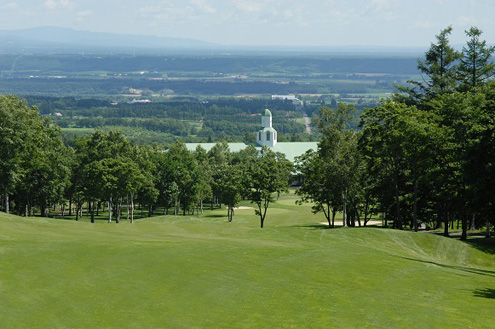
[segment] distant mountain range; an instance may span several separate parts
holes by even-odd
[[[54,27],[38,27],[29,29],[9,30],[0,30],[0,53],[63,53],[67,54],[84,52],[101,53],[137,53],[141,54],[162,53],[186,53],[191,52],[195,53],[226,54],[265,54],[280,53],[301,54],[324,53],[338,54],[395,55],[415,55],[423,53],[426,48],[409,48],[374,46],[312,46],[308,47],[300,46],[256,46],[222,45],[192,39],[165,37],[147,36],[81,31],[68,28]]]
[[[197,40],[167,37],[143,36],[81,31],[68,28],[52,27],[41,27],[16,30],[0,30],[0,50],[20,50],[45,51],[49,50],[53,52],[86,49],[90,50],[129,49],[185,49],[192,48],[197,49],[214,47],[217,45]]]

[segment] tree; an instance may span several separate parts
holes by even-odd
[[[95,203],[104,199],[108,203],[109,217],[109,222],[112,222],[112,209],[118,224],[120,218],[123,202],[127,197],[131,203],[128,207],[133,207],[134,195],[144,183],[146,179],[137,163],[133,158],[133,150],[127,139],[119,132],[110,132],[107,134],[100,131],[97,131],[90,136],[83,138],[77,141],[75,146],[78,157],[78,165],[75,169],[75,174],[77,178],[74,188],[86,198],[91,215],[91,222],[94,222],[94,217]]]
[[[32,206],[39,205],[41,216],[46,216],[47,205],[59,203],[63,200],[64,191],[69,184],[70,172],[71,153],[65,146],[62,141],[60,134],[60,128],[47,119],[41,118],[31,126],[33,134],[25,141],[25,152],[22,158],[22,164],[23,170],[22,175],[23,179],[17,186],[16,190],[19,196],[18,200],[18,204],[24,204],[28,215],[31,211]],[[25,196],[25,200],[21,201],[21,196]]]
[[[239,203],[241,199],[242,187],[242,170],[240,164],[232,164],[224,163],[216,168],[215,186],[219,194],[218,194],[223,203],[227,206],[228,221],[231,222],[233,218],[234,214],[234,207]]]
[[[459,87],[460,91],[467,91],[480,86],[495,75],[495,64],[490,60],[495,51],[495,46],[487,46],[485,40],[480,40],[483,31],[475,27],[471,27],[470,29],[465,31],[466,35],[469,39],[466,46],[463,49],[461,59],[457,69],[458,77],[461,83]]]
[[[386,100],[382,105],[375,108],[369,109],[362,115],[361,124],[363,131],[360,142],[360,148],[362,153],[365,157],[369,170],[376,179],[374,186],[375,190],[374,193],[380,201],[382,207],[382,211],[386,216],[391,215],[394,220],[394,228],[398,228],[402,229],[401,202],[403,198],[403,194],[405,181],[405,161],[403,148],[404,144],[404,136],[398,124],[401,116],[401,112],[407,111],[407,105]],[[395,215],[392,211],[393,204],[395,204]]]
[[[210,168],[211,182],[212,196],[211,209],[213,209],[214,201],[215,198],[220,200],[222,203],[222,199],[225,195],[223,190],[225,182],[223,181],[226,177],[224,176],[225,172],[225,167],[229,165],[231,161],[231,155],[229,151],[229,147],[227,142],[223,141],[221,142],[217,142],[208,152],[208,156],[209,160],[208,167]]]
[[[22,169],[22,156],[25,154],[29,135],[33,133],[31,128],[38,119],[38,110],[34,107],[28,107],[25,101],[21,101],[16,96],[0,96],[0,189],[4,202],[3,208],[5,212],[10,213],[10,202],[9,198],[17,184],[21,181]]]
[[[312,211],[316,213],[323,211],[330,227],[334,227],[335,216],[338,210],[341,209],[342,201],[342,196],[340,188],[340,178],[337,173],[338,172],[334,161],[327,161],[321,158],[320,153],[310,150],[296,159],[296,164],[295,169],[300,188],[296,190],[296,194],[301,196],[301,200],[297,202],[300,206],[303,202],[313,202]]]
[[[167,155],[174,171],[175,180],[174,180],[178,187],[180,204],[183,210],[183,216],[188,211],[195,200],[196,194],[195,178],[193,175],[196,171],[197,162],[193,155],[186,147],[184,143],[180,142],[172,145],[170,149],[168,150]]]
[[[468,143],[467,153],[466,172],[472,206],[476,211],[479,220],[495,225],[495,195],[493,192],[493,186],[495,186],[495,95],[495,82],[488,82],[482,89],[485,96],[485,101],[483,106],[478,107],[473,116],[473,123],[468,133]]]
[[[36,107],[28,107],[25,102],[14,96],[0,96],[0,192],[4,201],[4,212],[10,212],[10,197],[14,195],[16,210],[18,214],[32,215],[32,206],[38,205],[41,210],[41,214],[45,216],[47,204],[61,201],[65,189],[68,184],[69,172],[69,163],[70,153],[62,142],[59,128],[48,119],[40,117]]]
[[[338,209],[343,209],[343,225],[354,225],[354,220],[359,218],[358,206],[359,206],[357,182],[360,171],[360,158],[357,152],[357,135],[355,131],[348,129],[354,117],[355,110],[353,106],[340,103],[336,109],[321,106],[318,116],[315,121],[322,137],[318,145],[317,153],[308,153],[300,159],[298,166],[299,178],[302,184],[301,188],[297,193],[302,196],[302,201],[315,201],[314,212],[323,211],[331,228],[334,224],[335,215]],[[332,221],[330,221],[330,212],[332,212]]]
[[[292,165],[281,153],[276,153],[264,146],[260,153],[253,157],[247,159],[244,175],[245,179],[245,193],[250,200],[257,205],[256,214],[260,216],[261,228],[263,228],[264,222],[269,204],[274,201],[273,194],[288,191],[288,188]]]
[[[400,86],[397,89],[401,92],[407,93],[405,97],[398,94],[394,97],[398,100],[411,105],[425,105],[424,101],[435,97],[436,95],[454,91],[457,85],[456,68],[456,61],[462,56],[449,45],[449,37],[452,32],[452,27],[450,26],[440,31],[436,38],[437,43],[432,43],[429,49],[425,54],[425,60],[418,60],[418,69],[422,75],[423,81],[417,81],[411,80],[407,82],[414,87]]]

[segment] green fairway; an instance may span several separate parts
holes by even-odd
[[[495,305],[495,258],[493,244],[483,242],[486,252],[471,244],[430,234],[371,228],[347,228],[325,229],[320,223],[325,218],[311,214],[309,205],[296,206],[292,194],[272,205],[268,212],[264,229],[259,229],[259,220],[252,209],[236,210],[233,222],[228,223],[225,209],[205,212],[203,217],[163,216],[137,220],[133,225],[123,220],[120,224],[109,224],[102,220],[92,225],[85,219],[79,222],[58,219],[24,218],[2,214],[0,220],[0,327],[5,328],[389,328],[492,328]]]

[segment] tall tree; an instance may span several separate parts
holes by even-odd
[[[452,25],[440,31],[436,38],[436,43],[432,43],[429,49],[425,54],[425,60],[418,60],[418,69],[422,76],[422,81],[411,80],[407,82],[414,87],[402,86],[397,87],[400,92],[405,93],[405,95],[397,94],[394,98],[411,105],[426,105],[423,101],[435,97],[436,95],[454,91],[457,85],[456,69],[456,62],[462,56],[449,44],[449,37],[452,32]]]
[[[246,159],[244,171],[245,194],[252,202],[256,204],[257,208],[255,212],[260,218],[261,228],[263,228],[266,216],[270,203],[275,201],[273,194],[287,191],[288,189],[292,165],[281,153],[276,153],[264,146],[258,155],[255,148],[252,152],[253,146],[251,150],[247,150],[247,154],[257,155]]]
[[[62,142],[59,128],[48,119],[40,117],[36,107],[28,107],[25,101],[20,100],[14,96],[0,96],[0,189],[4,202],[3,208],[5,212],[10,212],[10,197],[14,195],[17,213],[32,214],[31,210],[34,205],[39,206],[43,216],[48,203],[53,203],[61,201],[65,188],[68,183],[69,171],[69,160],[70,154]]]
[[[296,190],[296,194],[301,195],[301,200],[296,203],[300,204],[307,202],[313,202],[312,209],[313,213],[323,212],[327,220],[330,227],[334,227],[335,216],[338,210],[342,208],[341,178],[338,174],[338,169],[335,161],[327,161],[333,159],[325,159],[321,157],[320,153],[311,150],[296,159],[296,164],[295,168],[300,188]]]
[[[28,145],[27,141],[32,132],[31,128],[38,120],[38,110],[34,107],[28,107],[26,102],[20,100],[16,97],[11,95],[5,96],[0,96],[0,191],[4,201],[3,210],[8,213],[10,210],[10,202],[9,198],[17,184],[21,181],[22,169],[22,156],[27,152],[26,148]]]
[[[473,123],[468,133],[468,142],[466,168],[466,173],[472,205],[478,219],[484,222],[489,222],[495,226],[495,193],[492,192],[495,185],[495,86],[495,82],[491,81],[484,86],[482,91],[485,93],[485,103],[477,109],[473,116]]]
[[[495,65],[491,59],[495,51],[495,46],[487,46],[486,41],[480,39],[483,31],[478,28],[472,27],[464,32],[469,39],[466,46],[463,49],[459,65],[457,69],[459,79],[461,83],[459,89],[462,91],[467,91],[480,86],[485,82],[492,78],[495,74]]]

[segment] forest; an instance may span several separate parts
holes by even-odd
[[[41,110],[49,102],[74,103],[62,111],[62,120],[39,115],[39,109],[14,96],[1,96],[0,101],[0,189],[3,210],[31,217],[36,211],[44,217],[55,204],[78,218],[84,206],[92,218],[106,207],[110,221],[120,221],[125,209],[132,222],[136,202],[147,209],[150,216],[158,205],[167,214],[170,208],[173,213],[201,212],[205,204],[226,203],[231,221],[234,207],[242,198],[252,201],[263,225],[267,211],[276,194],[284,191],[296,180],[300,186],[297,191],[301,198],[300,202],[313,202],[313,212],[324,212],[330,228],[335,226],[334,220],[337,212],[343,212],[343,224],[347,226],[366,225],[372,216],[383,216],[385,224],[397,229],[435,229],[443,226],[445,236],[455,225],[462,227],[462,239],[466,239],[468,229],[486,227],[489,234],[491,224],[495,224],[493,187],[495,183],[495,91],[493,54],[495,49],[481,39],[481,31],[475,27],[467,31],[468,41],[462,51],[456,51],[449,43],[450,27],[441,31],[417,67],[424,79],[399,86],[396,93],[375,106],[363,109],[358,130],[353,124],[357,116],[355,105],[342,103],[333,107],[319,106],[315,120],[320,136],[318,149],[301,156],[293,166],[280,154],[264,149],[259,153],[252,146],[238,153],[230,153],[225,142],[220,142],[208,153],[200,148],[189,153],[182,142],[171,144],[167,150],[153,145],[140,146],[130,142],[122,133],[97,131],[85,136],[77,137],[69,144],[64,144],[59,125],[93,127],[111,124],[160,130],[170,132],[192,134],[179,120],[188,119],[202,120],[208,131],[222,131],[222,119],[230,113],[239,113],[234,121],[254,124],[259,118],[240,115],[253,114],[260,104],[238,101],[238,112],[227,105],[190,103],[111,106],[103,101],[86,100],[84,105],[73,99],[31,98],[29,102],[39,102]],[[289,104],[281,101],[270,104],[282,117],[294,115]],[[290,120],[280,123],[289,132],[301,132]],[[230,122],[225,126],[244,131]],[[85,109],[89,105],[95,107],[89,112]]]

